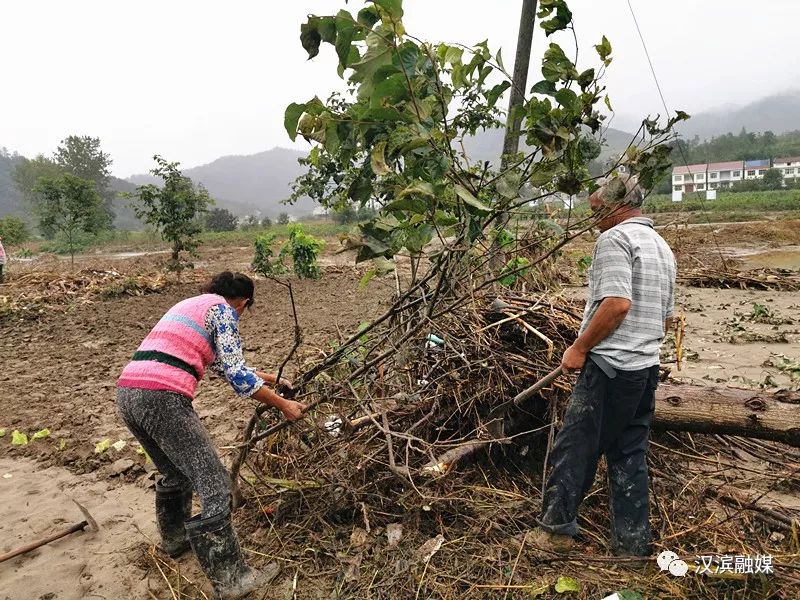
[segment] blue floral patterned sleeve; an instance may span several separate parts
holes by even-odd
[[[226,304],[214,305],[208,312],[205,321],[206,328],[211,334],[216,357],[210,368],[219,375],[227,380],[238,396],[246,398],[253,394],[265,384],[264,380],[257,376],[254,370],[246,366],[242,351],[242,343],[238,328],[238,315],[232,307]]]

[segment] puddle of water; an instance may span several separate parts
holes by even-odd
[[[746,267],[753,268],[763,268],[767,267],[772,268],[795,269],[800,269],[800,246],[792,246],[792,247],[775,250],[771,250],[738,256],[744,263]]]

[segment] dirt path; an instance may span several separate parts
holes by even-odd
[[[0,504],[3,508],[0,529],[0,552],[5,552],[29,542],[62,530],[84,519],[79,510],[69,499],[74,498],[86,507],[99,526],[97,533],[77,532],[43,547],[0,564],[0,598],[6,600],[37,599],[77,600],[87,598],[144,598],[148,596],[146,572],[137,566],[147,554],[150,540],[156,536],[152,513],[152,494],[142,487],[127,484],[99,475],[78,476],[61,467],[42,468],[37,462],[22,458],[0,458]]]

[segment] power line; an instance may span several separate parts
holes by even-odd
[[[647,46],[630,0],[626,0],[636,29],[640,39],[659,95],[667,117],[668,119],[671,112],[668,107],[651,59]],[[723,254],[715,233],[707,214],[703,214],[705,218],[724,268],[727,269],[727,263]],[[688,165],[688,161],[684,152],[681,144],[677,144],[684,165],[691,177],[692,172]],[[699,192],[695,191],[699,200],[700,200],[705,212],[705,200]],[[670,174],[670,182],[673,178]]]

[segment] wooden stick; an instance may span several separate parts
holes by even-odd
[[[60,532],[24,545],[18,548],[8,552],[0,556],[0,563],[43,546],[73,533],[84,529],[89,526],[89,522],[84,520]]]

